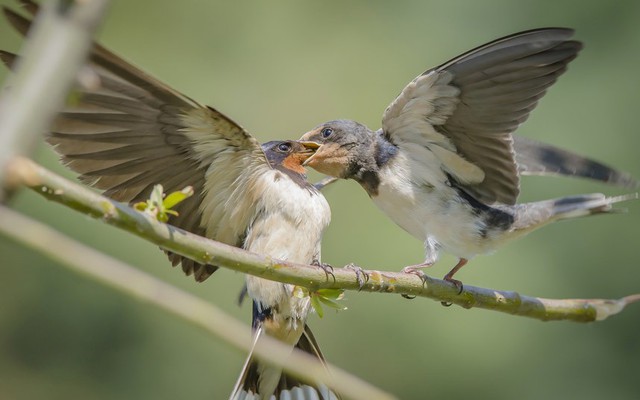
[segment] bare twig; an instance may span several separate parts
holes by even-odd
[[[24,158],[15,158],[7,170],[14,181],[29,187],[49,199],[63,204],[141,237],[166,249],[202,263],[210,263],[264,278],[316,289],[321,288],[333,288],[414,295],[452,303],[467,308],[483,308],[543,320],[568,320],[580,322],[598,321],[620,312],[629,304],[640,300],[638,295],[617,299],[548,299],[525,296],[515,292],[494,290],[465,285],[462,293],[458,294],[458,289],[449,282],[428,277],[425,284],[416,275],[372,270],[363,271],[369,278],[360,289],[358,276],[352,268],[336,268],[329,279],[323,270],[316,267],[285,262],[206,239],[158,221],[125,205],[99,195],[85,187],[62,178]]]
[[[251,349],[250,327],[231,317],[215,306],[205,301],[82,244],[41,223],[24,216],[0,205],[0,232],[18,242],[42,253],[68,267],[140,300],[145,301],[173,315],[188,321],[241,350],[247,352]],[[301,379],[313,382],[320,381],[347,397],[355,400],[384,399],[393,399],[394,397],[350,374],[334,366],[329,366],[330,374],[326,371],[325,367],[311,356],[299,350],[291,354],[291,348],[275,339],[264,337],[255,348],[255,354],[259,357],[284,368],[291,374]]]

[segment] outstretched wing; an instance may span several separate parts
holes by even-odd
[[[528,31],[502,38],[472,50],[420,75],[407,86],[385,111],[382,124],[387,139],[409,152],[415,144],[428,148],[440,162],[440,167],[477,199],[488,204],[495,203],[514,204],[519,194],[519,181],[518,168],[514,157],[512,133],[530,114],[546,91],[566,69],[569,62],[575,58],[582,46],[580,42],[569,40],[573,33],[571,29],[548,28]]]
[[[195,194],[174,208],[180,215],[171,218],[170,223],[185,230],[236,246],[241,246],[255,206],[255,199],[249,198],[247,187],[252,184],[252,177],[269,167],[258,142],[236,123],[215,109],[203,106],[163,84],[97,44],[90,53],[89,64],[99,79],[98,85],[90,88],[83,87],[78,90],[78,101],[61,112],[47,138],[69,167],[80,174],[80,180],[104,191],[105,195],[122,202],[135,202],[147,200],[154,185],[162,184],[166,193],[192,186]],[[218,268],[212,265],[202,265],[176,254],[168,253],[173,265],[181,264],[186,274],[194,274],[196,280],[203,281]],[[30,25],[29,20],[5,8],[5,16],[18,31],[25,35]],[[15,61],[16,55],[2,51],[1,58],[9,66]],[[22,1],[29,12],[36,13],[37,5],[29,1]]]

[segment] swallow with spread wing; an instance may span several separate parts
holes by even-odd
[[[132,203],[146,200],[155,184],[162,184],[168,193],[191,185],[196,193],[175,208],[179,215],[169,222],[175,226],[218,241],[279,259],[304,264],[319,263],[321,237],[330,220],[330,209],[324,197],[307,181],[302,163],[316,150],[308,150],[296,141],[274,141],[261,145],[243,128],[215,109],[199,104],[146,74],[99,45],[94,45],[87,63],[99,79],[97,87],[80,87],[77,102],[60,113],[47,137],[66,165],[80,174],[80,180],[104,191],[105,195],[119,201]],[[253,300],[253,325],[257,339],[263,332],[324,360],[306,323],[310,308],[310,299],[293,296],[293,286],[248,275],[246,279],[248,294]],[[285,374],[279,369],[254,359],[250,356],[232,395],[234,399],[284,397],[289,398],[336,399],[337,395],[322,385],[303,383]],[[204,281],[216,270],[217,266],[200,264],[176,254],[168,254],[174,265],[181,264],[185,274],[192,274],[197,281]],[[4,7],[5,16],[18,31],[26,35],[31,21]],[[2,51],[1,58],[9,67],[16,61],[16,55]],[[29,13],[36,14],[38,5],[30,1],[20,1]]]
[[[353,120],[337,120],[322,124],[302,136],[301,140],[323,144],[304,164],[328,175],[357,181],[381,210],[402,228],[424,243],[426,256],[424,263],[407,267],[403,271],[422,275],[420,269],[435,264],[441,249],[459,257],[459,262],[444,278],[462,289],[461,283],[452,277],[475,255],[491,252],[502,244],[547,224],[558,220],[612,211],[612,204],[637,196],[607,197],[601,194],[587,194],[525,204],[516,204],[520,189],[520,175],[531,174],[575,175],[629,187],[637,187],[637,181],[627,174],[569,152],[528,139],[511,135],[528,117],[546,91],[566,69],[582,47],[581,42],[570,40],[573,30],[561,28],[547,28],[523,32],[499,39],[465,53],[416,77],[384,111],[381,130],[374,132]]]

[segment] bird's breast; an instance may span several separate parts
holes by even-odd
[[[446,175],[438,169],[417,171],[414,166],[403,157],[399,157],[386,168],[380,169],[380,182],[378,195],[371,197],[375,204],[400,227],[424,243],[428,240],[436,243],[446,251],[460,257],[470,258],[476,255],[492,251],[498,244],[505,229],[497,229],[491,225],[486,213],[480,212],[459,194],[447,181]]]
[[[261,184],[265,185],[260,198],[255,206],[259,210],[247,233],[244,246],[247,250],[282,260],[309,265],[315,260],[319,260],[322,235],[330,220],[330,209],[324,197],[314,189],[302,187],[277,170],[272,170],[263,177]],[[275,307],[286,317],[292,317],[294,321],[307,316],[309,304],[308,298],[300,299],[292,296],[293,286],[250,276],[247,279],[248,294],[254,299],[269,307]]]

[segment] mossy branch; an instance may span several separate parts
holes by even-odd
[[[569,320],[579,322],[599,321],[622,311],[628,304],[640,301],[640,294],[617,299],[549,299],[525,296],[513,291],[502,291],[465,285],[462,293],[458,294],[458,290],[451,283],[427,276],[425,284],[415,275],[394,272],[371,270],[363,271],[369,278],[361,288],[355,270],[351,268],[336,268],[330,276],[318,267],[290,263],[250,252],[201,237],[161,222],[124,204],[113,201],[96,193],[81,185],[69,181],[24,158],[14,158],[6,172],[14,185],[20,184],[29,187],[45,197],[125,230],[166,249],[202,263],[209,263],[268,279],[306,287],[312,290],[331,288],[412,295],[455,304],[465,308],[482,308],[546,321],[555,320]]]

